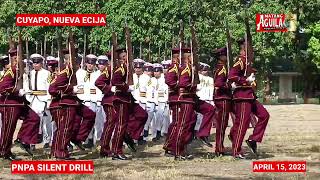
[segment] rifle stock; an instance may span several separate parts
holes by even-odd
[[[233,58],[232,55],[232,42],[229,29],[228,24],[226,21],[226,29],[227,45],[227,68],[229,73],[229,71],[231,66],[231,62]]]
[[[132,47],[131,36],[129,28],[126,23],[125,30],[126,43],[127,59],[127,74],[126,81],[127,85],[133,85],[133,68],[132,64],[133,60]]]
[[[64,57],[62,55],[62,46],[61,48],[62,44],[62,41],[60,32],[57,30],[57,40],[58,52],[59,62],[58,67],[59,73],[64,67]]]
[[[77,70],[76,61],[75,57],[76,58],[75,48],[73,34],[70,30],[69,35],[69,55],[70,61],[69,63],[71,67],[72,71],[70,79],[70,83],[72,86],[76,86],[77,85],[76,72]]]
[[[178,63],[182,64],[182,49],[184,46],[184,32],[183,21],[184,20],[180,19],[179,26],[180,27],[179,34],[179,46],[180,50],[179,55],[179,60],[180,62]]]
[[[17,79],[17,89],[19,90],[23,88],[23,83],[24,67],[25,69],[23,59],[22,40],[22,36],[20,31],[19,30],[18,36],[18,40],[17,57],[17,64],[18,62],[17,67],[18,72]]]
[[[252,41],[252,37],[250,31],[249,19],[248,18],[246,14],[245,20],[246,36],[246,63],[245,76],[247,76],[251,74],[252,65],[254,58],[253,45]]]
[[[116,51],[117,45],[117,36],[115,32],[113,30],[112,35],[112,41],[111,56],[111,78],[112,80],[113,70],[115,67],[118,57],[118,55]]]
[[[200,83],[198,71],[199,64],[198,49],[198,44],[196,34],[195,28],[193,23],[190,19],[190,26],[192,38],[191,41],[191,46],[192,68],[192,85],[195,86]]]

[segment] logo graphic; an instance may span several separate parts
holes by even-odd
[[[286,18],[285,14],[256,14],[256,31],[259,32],[287,32],[288,30],[286,23]]]

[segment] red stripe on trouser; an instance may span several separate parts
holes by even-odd
[[[36,113],[28,106],[22,106],[19,110],[21,114],[19,115],[24,117],[22,124],[17,137],[24,143],[29,144],[37,144],[38,140],[38,136],[40,127],[40,118],[37,113]]]
[[[253,132],[253,134],[248,138],[251,140],[253,140],[257,142],[261,142],[263,138],[270,116],[268,112],[260,102],[256,100],[253,104],[252,110],[253,108],[253,114],[257,116],[258,117],[258,121],[255,126]]]
[[[215,152],[224,152],[224,143],[225,131],[227,127],[228,123],[230,108],[230,101],[228,100],[219,100],[215,102],[216,107],[218,111],[216,121],[216,143]]]
[[[73,125],[76,112],[74,111],[76,111],[75,107],[65,107],[63,108],[58,110],[60,115],[60,119],[58,120],[57,121],[57,131],[55,139],[54,156],[58,158],[64,158],[69,157],[69,153],[68,152],[67,147],[70,142],[71,138]]]
[[[236,114],[235,125],[235,132],[236,134],[232,137],[236,137],[235,138],[233,141],[233,154],[234,156],[241,153],[241,148],[243,140],[245,136],[247,130],[249,126],[250,120],[250,116],[252,105],[253,104],[249,101],[242,101],[240,102],[235,102],[236,109],[235,116]]]
[[[0,108],[4,111],[1,112],[3,116],[2,117],[2,125],[0,141],[0,155],[6,155],[10,153],[12,144],[13,136],[16,126],[18,118],[20,113],[19,112],[20,109],[15,109],[21,107],[2,107]]]
[[[103,153],[107,154],[111,154],[110,145],[110,143],[111,139],[115,124],[114,120],[115,118],[113,115],[113,107],[111,106],[104,106],[105,113],[107,114],[106,121],[104,125],[104,129],[101,138],[101,148],[100,152]]]
[[[177,129],[178,117],[179,109],[178,105],[173,105],[172,110],[173,108],[172,118],[173,120],[169,126],[168,131],[168,136],[164,145],[164,149],[172,151],[175,149],[174,142],[175,136],[174,138]]]
[[[119,120],[114,123],[116,124],[115,129],[114,138],[113,136],[112,145],[113,153],[116,154],[123,154],[123,149],[122,151],[124,136],[126,130],[127,122],[129,117],[128,110],[128,104],[124,103],[121,103],[116,105],[115,104],[116,108],[117,114],[119,118],[117,119]]]
[[[187,112],[189,107],[184,104],[182,104],[181,107],[182,111],[180,113],[179,111],[178,120],[178,125],[177,123],[178,130],[178,134],[177,134],[175,154],[177,155],[181,155],[181,151],[182,153],[184,149],[183,139],[182,141],[181,136],[183,132],[185,124],[186,116],[185,116]]]

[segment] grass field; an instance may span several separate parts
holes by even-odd
[[[307,173],[252,173],[252,162],[256,159],[242,160],[235,160],[230,156],[226,156],[221,158],[207,159],[207,153],[214,150],[203,146],[198,141],[194,141],[189,148],[196,158],[190,161],[175,161],[171,158],[163,156],[162,142],[156,144],[152,143],[143,147],[138,147],[138,152],[133,154],[127,151],[134,158],[129,161],[113,161],[110,159],[98,159],[98,152],[74,152],[74,156],[79,159],[94,159],[94,175],[11,175],[10,166],[10,162],[1,160],[0,165],[1,171],[0,178],[5,179],[107,179],[204,179],[320,179],[320,105],[274,105],[272,106],[266,106],[271,116],[265,136],[264,141],[259,145],[259,149],[261,156],[260,160],[264,161],[281,160],[303,160],[307,161]],[[13,146],[13,152],[25,159],[29,159],[19,148]],[[34,159],[45,159],[46,157],[39,149]],[[250,152],[244,142],[243,146],[250,158]],[[226,147],[231,147],[230,141],[226,138]],[[215,131],[213,128],[211,140],[213,140]],[[252,132],[252,128],[247,132],[247,136]]]

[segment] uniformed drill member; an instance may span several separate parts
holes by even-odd
[[[144,60],[140,59],[135,59],[133,60],[134,72],[133,77],[134,89],[131,93],[133,97],[132,98],[133,102],[131,102],[130,107],[130,116],[128,124],[128,133],[130,134],[131,138],[138,142],[139,145],[143,145],[147,142],[146,141],[143,137],[143,135],[144,127],[148,119],[148,115],[146,109],[147,98],[146,97],[146,91],[147,81],[149,77],[148,75],[144,74],[143,69],[145,62]]]
[[[98,140],[96,135],[97,133],[100,134],[102,133],[102,129],[100,128],[103,123],[104,119],[103,114],[99,113],[96,113],[98,109],[97,100],[98,102],[98,96],[97,92],[98,90],[94,84],[99,75],[97,74],[96,73],[96,64],[97,58],[94,54],[90,54],[85,56],[85,69],[80,68],[76,73],[77,81],[77,85],[79,92],[77,95],[84,105],[93,111],[96,115],[95,124],[88,137],[87,141],[83,146],[86,148],[92,148],[94,145],[94,141]]]
[[[152,77],[152,86],[154,87],[155,91],[155,102],[156,106],[155,117],[155,123],[156,137],[153,137],[153,140],[160,140],[160,138],[166,134],[167,134],[170,121],[168,105],[167,100],[168,102],[168,87],[165,83],[165,81],[163,73],[163,67],[161,64],[155,63],[154,65],[153,63],[154,71],[154,77]]]
[[[170,66],[168,69],[168,71],[165,76],[165,83],[168,85],[169,89],[169,109],[170,107],[172,121],[169,126],[168,131],[168,135],[166,139],[166,141],[163,148],[165,151],[165,155],[168,156],[175,156],[175,146],[176,146],[174,141],[175,137],[175,132],[177,129],[178,115],[179,111],[178,102],[178,89],[179,71],[180,63],[179,65],[180,60],[179,56],[180,50],[179,48],[173,48],[172,51],[172,58]]]
[[[214,94],[214,98],[217,111],[216,122],[216,138],[215,143],[216,141],[215,152],[218,157],[219,156],[224,155],[224,143],[225,131],[228,125],[229,115],[230,112],[232,107],[231,101],[232,97],[231,91],[231,87],[227,80],[228,79],[227,60],[227,49],[225,48],[220,48],[215,51],[215,54],[218,59],[217,65],[215,66],[214,83],[214,87],[215,89]]]
[[[16,142],[22,149],[26,150],[28,154],[32,155],[30,148],[30,144],[36,144],[38,139],[38,135],[40,123],[40,119],[38,115],[27,105],[27,102],[24,96],[26,92],[24,89],[17,89],[17,77],[19,73],[17,69],[17,50],[10,49],[9,53],[11,58],[11,63],[5,66],[6,71],[0,80],[0,113],[2,116],[2,123],[0,141],[0,156],[5,159],[14,160],[16,159],[15,155],[11,152],[11,148],[14,131],[15,131],[18,118],[23,120],[22,125],[19,131]]]
[[[230,137],[232,141],[233,156],[236,158],[243,159],[245,158],[242,153],[241,150],[242,143],[245,135],[250,123],[250,116],[253,111],[254,103],[256,99],[256,96],[252,87],[251,84],[255,79],[253,73],[248,77],[246,76],[246,72],[249,73],[248,68],[251,64],[247,65],[246,56],[246,44],[245,40],[239,40],[238,43],[240,47],[240,55],[236,59],[234,64],[230,71],[228,78],[234,89],[233,96],[233,100],[234,106],[233,108],[235,112],[235,121],[231,132]],[[252,141],[252,145],[248,143],[250,148],[254,150],[255,141]],[[264,132],[265,128],[261,128],[262,132],[259,132],[259,137],[261,138]],[[266,126],[266,124],[261,123]],[[258,140],[257,138],[253,140]],[[258,133],[258,131],[255,132]]]
[[[194,108],[195,102],[194,102],[196,94],[196,87],[192,83],[192,78],[191,49],[189,48],[182,49],[183,55],[183,65],[180,67],[179,74],[178,86],[179,90],[178,103],[180,110],[178,114],[178,121],[176,124],[176,129],[174,133],[175,150],[174,148],[175,159],[180,160],[184,160],[192,158],[186,151],[186,147],[189,141],[192,139],[193,131],[196,122],[196,118],[192,115],[194,115]]]
[[[196,100],[195,111],[199,114],[201,114],[201,118],[202,117],[199,129],[196,134],[196,137],[204,144],[209,147],[213,147],[209,140],[210,133],[212,126],[215,122],[214,121],[215,107],[211,104],[213,100],[213,93],[210,88],[210,84],[214,82],[212,78],[208,76],[209,65],[203,63],[202,72],[203,85],[199,87],[201,88],[199,89],[197,86],[197,90],[200,90],[203,95],[201,99],[198,98],[200,97],[195,96]]]
[[[126,49],[117,49],[119,56],[119,60],[115,61],[116,65],[112,73],[111,83],[115,88],[115,92],[113,104],[113,108],[115,112],[115,118],[114,133],[112,141],[112,151],[113,155],[112,159],[117,160],[127,160],[128,158],[124,155],[123,148],[123,144],[129,118],[129,105],[131,102],[131,91],[133,91],[133,87],[127,85],[126,81],[127,73],[128,73],[126,61],[127,57]]]
[[[81,104],[80,100],[77,98],[76,93],[78,93],[78,87],[70,84],[72,76],[76,74],[70,65],[70,55],[66,53],[64,60],[65,65],[65,69],[61,71],[51,83],[49,87],[49,93],[54,97],[50,105],[50,109],[52,117],[56,124],[57,129],[54,135],[52,146],[52,154],[55,158],[60,159],[70,159],[70,156],[67,147],[70,141],[81,149],[83,149],[82,142],[86,140],[94,124],[95,117],[95,113],[91,110],[85,106]],[[76,116],[82,117],[82,121],[79,125],[79,122],[75,122]]]
[[[30,57],[32,63],[33,69],[30,73],[30,78],[25,87],[26,91],[31,91],[31,93],[25,96],[30,103],[31,108],[37,113],[40,118],[40,126],[41,124],[40,131],[41,137],[40,141],[44,143],[44,148],[49,148],[49,144],[51,143],[52,133],[52,129],[51,116],[48,109],[48,92],[49,84],[48,79],[50,75],[49,71],[43,68],[44,57],[39,54],[32,54]]]

